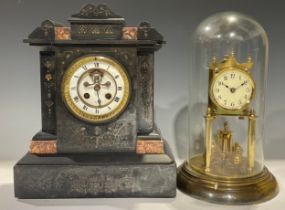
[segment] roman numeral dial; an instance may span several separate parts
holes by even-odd
[[[62,84],[62,92],[63,100],[70,111],[77,117],[83,120],[93,123],[100,123],[108,121],[114,118],[122,112],[127,105],[129,99],[130,85],[127,73],[123,67],[116,61],[110,58],[102,56],[86,56],[81,58],[80,58],[69,67],[64,76]]]
[[[237,69],[235,70],[224,70],[217,75],[213,80],[211,86],[211,98],[214,103],[218,106],[224,109],[231,110],[237,110],[242,109],[245,105],[249,104],[253,97],[255,84],[251,76],[247,72]]]

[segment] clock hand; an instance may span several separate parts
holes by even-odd
[[[100,84],[95,84],[94,89],[96,91],[98,100],[97,99],[99,106],[100,108],[101,106],[101,101],[99,93],[101,86],[100,88]]]
[[[231,93],[236,93],[234,92],[238,89],[236,88],[230,87],[227,85],[223,83],[221,84],[226,87],[226,88],[230,90]]]
[[[230,89],[228,85],[227,85],[222,82],[222,85],[229,89]]]
[[[246,81],[245,80],[242,84],[235,88],[236,90],[243,86],[248,82]]]
[[[96,85],[96,83],[91,83],[85,82],[82,84],[86,87],[93,86],[91,85]]]
[[[101,106],[101,100],[99,94],[99,90],[95,91],[97,92],[98,102],[100,108]]]
[[[107,83],[101,84],[99,85],[102,86],[106,86],[108,89],[111,85],[111,82],[109,81],[105,82]]]
[[[92,86],[95,85],[105,86],[109,88],[111,86],[111,82],[109,81],[105,82],[107,83],[102,84],[96,83],[91,83],[85,82],[82,84],[86,87]]]

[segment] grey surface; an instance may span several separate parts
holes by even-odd
[[[119,155],[115,154],[87,155],[63,155],[39,157],[35,155],[27,154],[18,162],[14,168],[14,181],[15,197],[25,199],[34,198],[76,198],[109,197],[174,197],[176,194],[176,165],[169,150],[166,145],[166,154],[160,154],[152,155],[148,154],[144,155],[129,154],[125,153]]]
[[[213,204],[193,198],[177,190],[177,198],[108,198],[86,199],[17,199],[14,197],[13,182],[13,166],[15,163],[11,161],[0,161],[0,196],[1,210],[54,210],[149,210],[189,210],[256,210],[283,210],[285,202],[284,198],[285,196],[285,160],[271,160],[267,162],[267,166],[276,177],[280,186],[280,193],[274,199],[264,203],[252,206],[253,205],[233,206]]]
[[[266,121],[265,159],[278,159],[285,158],[284,148],[285,144],[284,138],[285,134],[284,124],[285,112],[284,81],[285,75],[283,53],[285,45],[284,36],[285,29],[284,24],[285,15],[284,11],[285,3],[281,1],[255,0],[250,1],[222,0],[183,0],[177,1],[171,0],[159,1],[147,0],[141,1],[135,0],[103,0],[115,11],[125,17],[128,25],[136,25],[143,20],[147,20],[162,33],[168,43],[156,54],[155,67],[155,96],[156,122],[161,129],[163,136],[167,139],[174,151],[176,157],[185,158],[186,148],[185,144],[187,130],[185,110],[188,92],[187,88],[188,82],[187,78],[190,65],[190,41],[194,28],[206,17],[216,12],[234,10],[250,15],[263,25],[269,36],[270,46],[269,73]],[[28,144],[33,135],[40,129],[41,121],[39,59],[37,51],[22,43],[22,39],[26,37],[43,20],[48,18],[66,24],[65,19],[79,9],[81,5],[91,1],[65,0],[58,1],[42,0],[1,0],[0,7],[0,26],[1,30],[0,49],[0,69],[1,73],[0,82],[1,107],[0,111],[1,121],[1,132],[2,136],[0,140],[1,146],[0,159],[19,159],[28,149]],[[94,3],[102,3],[101,0]]]

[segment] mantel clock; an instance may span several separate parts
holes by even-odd
[[[278,188],[275,178],[263,164],[264,114],[264,99],[267,76],[268,44],[266,32],[258,23],[249,17],[235,12],[224,12],[212,16],[203,21],[198,27],[194,36],[194,47],[191,76],[191,85],[189,107],[189,140],[190,144],[188,160],[178,168],[178,188],[192,196],[212,202],[227,204],[242,204],[255,203],[271,199],[277,194]]]
[[[80,11],[69,18],[70,27],[55,23],[49,20],[43,21],[41,25],[34,30],[24,42],[40,48],[41,95],[42,113],[42,130],[34,136],[30,144],[30,152],[16,164],[14,171],[15,177],[15,195],[19,198],[62,198],[85,197],[171,197],[175,196],[176,181],[176,167],[170,151],[154,121],[153,89],[154,63],[154,52],[160,49],[164,41],[162,35],[147,22],[143,22],[137,27],[126,26],[124,18],[116,14],[105,5],[99,5],[87,4]]]

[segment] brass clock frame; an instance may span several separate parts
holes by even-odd
[[[230,204],[258,203],[262,201],[271,200],[278,192],[278,188],[276,180],[266,167],[258,174],[254,174],[255,169],[258,168],[258,164],[255,160],[256,118],[255,111],[250,108],[250,104],[255,96],[255,83],[249,72],[253,65],[251,58],[249,57],[247,62],[241,64],[236,61],[234,53],[230,55],[226,55],[223,61],[218,64],[214,57],[209,67],[208,109],[205,117],[205,134],[204,138],[205,148],[205,152],[196,156],[185,162],[178,168],[178,173],[177,185],[179,189],[197,198],[205,198],[210,201],[219,203]],[[232,136],[232,132],[227,129],[227,121],[223,130],[218,131],[227,135],[224,139],[218,135],[215,144],[213,134],[213,123],[217,116],[223,116],[223,115],[240,117],[248,119],[248,133],[247,161],[243,163],[247,172],[238,176],[232,175],[223,176],[214,174],[219,172],[219,168],[211,164],[214,157],[215,148],[222,144],[222,154],[224,154],[224,148],[233,148]],[[218,104],[215,100],[213,94],[213,85],[217,77],[222,73],[234,70],[241,71],[247,74],[251,80],[253,85],[252,95],[248,103],[239,109],[233,110],[226,109]],[[242,154],[231,153],[232,157],[238,161],[243,158]],[[239,144],[235,143],[235,146],[242,148]],[[237,166],[242,163],[236,162]],[[224,198],[228,194],[229,198]],[[226,142],[230,139],[231,143]],[[253,191],[251,189],[259,189]]]
[[[130,80],[128,75],[123,66],[116,61],[112,58],[106,56],[96,55],[88,55],[79,58],[72,63],[68,68],[63,77],[61,89],[62,98],[66,106],[71,113],[77,118],[87,122],[96,124],[109,122],[120,115],[124,111],[128,104],[130,97]],[[125,86],[125,90],[124,95],[121,100],[119,105],[112,111],[106,114],[100,115],[92,115],[82,111],[75,105],[70,95],[70,81],[76,70],[83,65],[92,61],[100,61],[108,63],[116,68],[121,76],[123,80]]]
[[[252,172],[255,166],[254,158],[255,146],[256,131],[255,127],[256,119],[255,110],[249,110],[249,106],[255,94],[255,83],[252,77],[249,73],[250,70],[253,66],[253,62],[250,56],[246,63],[238,63],[235,57],[234,51],[229,55],[225,55],[224,59],[219,63],[218,63],[214,57],[209,67],[209,92],[208,108],[205,117],[205,172],[210,173],[212,155],[213,135],[213,123],[216,117],[225,115],[232,116],[238,116],[242,118],[247,117],[248,119],[248,152],[247,150],[248,158],[248,171]],[[232,71],[234,70],[240,71],[247,74],[252,81],[253,87],[252,94],[249,102],[239,109],[232,110],[226,109],[218,104],[215,100],[213,94],[213,85],[216,78],[222,73],[226,71]]]
[[[232,68],[234,69],[225,69],[216,73],[212,79],[209,92],[210,94],[210,98],[213,103],[218,111],[219,114],[238,114],[236,115],[244,114],[239,111],[241,110],[247,110],[249,106],[249,105],[255,96],[255,83],[251,75],[247,72],[243,70],[236,68]],[[228,72],[240,72],[243,74],[247,75],[247,79],[250,81],[252,88],[252,92],[249,99],[247,100],[249,101],[240,108],[233,109],[229,109],[219,104],[214,95],[214,86],[218,78],[219,78],[221,77],[219,76]]]
[[[252,68],[253,64],[251,57],[248,57],[248,59],[247,63],[238,63],[235,57],[234,51],[233,53],[232,51],[231,55],[226,55],[222,62],[221,63],[217,63],[216,58],[214,57],[209,67],[209,102],[209,106],[214,113],[218,115],[230,115],[247,116],[249,111],[248,109],[251,102],[254,98],[256,94],[255,88],[256,86],[251,74],[249,73],[251,68]],[[252,85],[252,93],[248,101],[248,103],[244,104],[241,108],[237,109],[228,109],[220,105],[216,100],[213,93],[214,89],[213,87],[217,78],[219,78],[220,75],[231,71],[237,71],[246,74]]]

